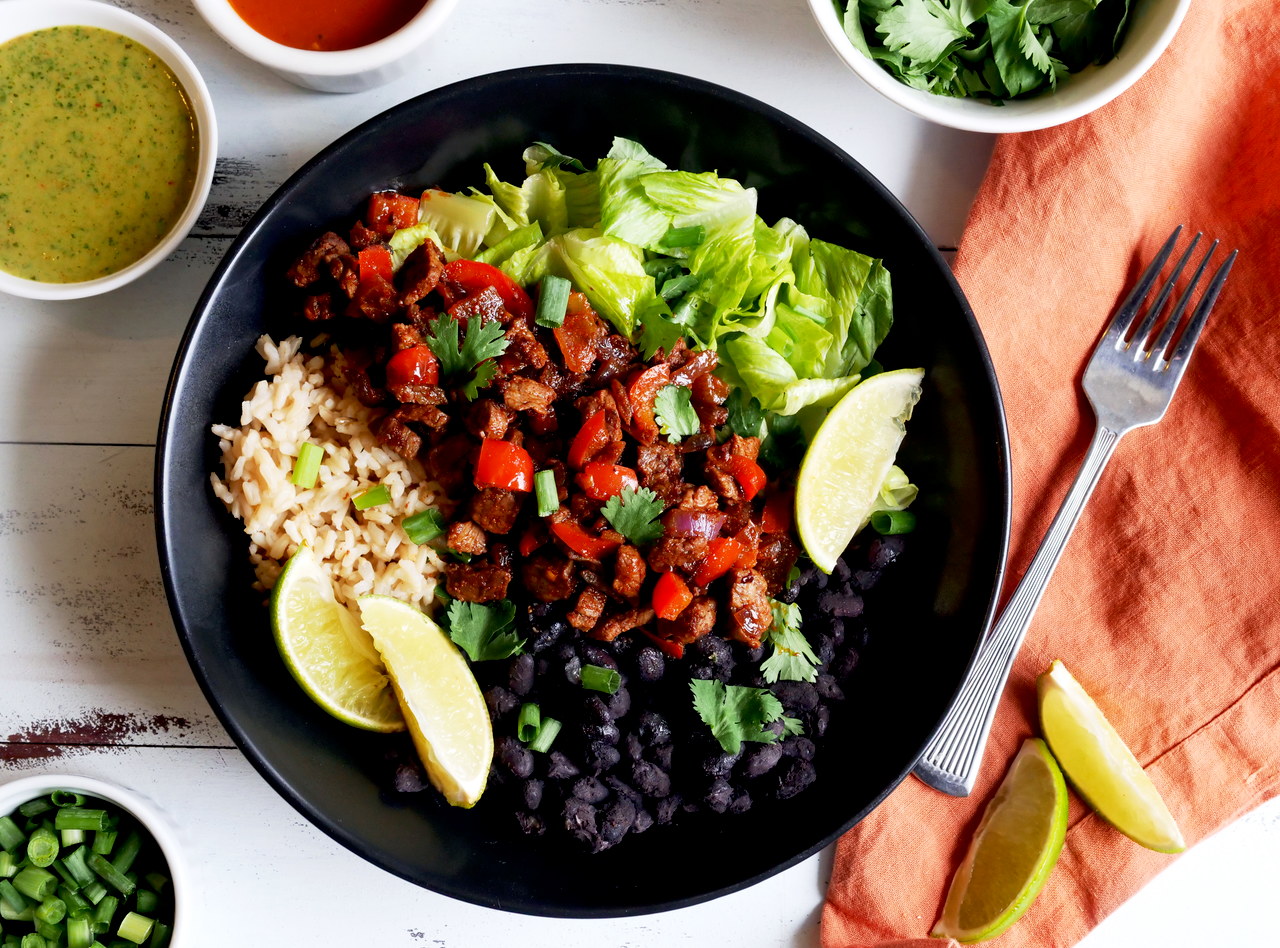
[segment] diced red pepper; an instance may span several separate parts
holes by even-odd
[[[601,462],[592,461],[586,464],[576,478],[577,483],[588,496],[596,500],[605,501],[620,494],[625,488],[638,489],[639,485],[636,472],[629,467]]]
[[[603,333],[603,328],[598,317],[590,307],[574,309],[572,304],[574,296],[579,294],[570,294],[571,305],[561,326],[553,330],[565,364],[570,371],[581,374],[589,372],[597,357],[596,343]]]
[[[653,443],[657,438],[659,431],[654,416],[654,404],[657,393],[670,382],[670,366],[665,363],[659,363],[643,371],[628,387],[628,396],[632,407],[633,425],[637,438],[647,444]]]
[[[740,455],[734,455],[729,460],[729,469],[741,487],[746,500],[750,501],[765,485],[767,481],[767,477],[762,467],[755,461],[750,458]]]
[[[394,387],[410,385],[436,385],[439,381],[439,363],[433,351],[426,345],[418,345],[396,352],[389,360],[386,367],[387,386]]]
[[[765,503],[761,519],[761,528],[763,533],[770,534],[786,534],[791,528],[793,519],[794,491],[787,490],[775,492],[769,496]]]
[[[742,545],[735,538],[717,537],[710,541],[707,554],[693,577],[694,585],[705,586],[726,573],[729,569],[733,568],[743,553]]]
[[[597,560],[621,546],[621,540],[608,537],[596,537],[589,534],[578,524],[571,520],[553,522],[550,526],[551,532],[572,551],[587,559]]]
[[[458,301],[480,293],[487,287],[493,288],[501,299],[506,312],[517,318],[529,320],[534,312],[532,301],[526,292],[508,276],[499,269],[488,264],[459,258],[445,265],[438,289],[447,304],[451,306]]]
[[[418,221],[419,202],[417,198],[392,191],[374,192],[370,197],[366,217],[366,224],[373,230],[388,235],[396,230],[416,225]]]
[[[534,466],[531,456],[522,448],[508,441],[486,438],[481,443],[474,481],[477,488],[496,487],[513,491],[528,492],[532,490]]]
[[[658,617],[667,620],[674,620],[691,603],[693,596],[688,586],[682,578],[673,572],[666,572],[660,576],[654,588],[652,600],[654,611]]]
[[[643,631],[646,636],[653,641],[658,648],[666,655],[674,659],[679,659],[683,657],[684,647],[682,643],[662,638],[646,629]]]
[[[568,452],[568,464],[575,469],[581,469],[607,444],[606,413],[604,409],[600,409],[591,415],[575,435]]]
[[[538,522],[530,525],[523,533],[518,544],[519,551],[522,557],[527,557],[547,542],[548,538],[542,523]]]
[[[364,282],[375,276],[389,282],[393,279],[393,270],[391,253],[388,248],[379,244],[364,248],[358,252],[359,278],[360,282]]]

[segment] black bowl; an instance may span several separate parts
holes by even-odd
[[[958,688],[995,605],[1007,540],[1009,491],[1006,435],[996,382],[978,327],[948,268],[907,211],[858,163],[810,129],[758,101],[701,81],[630,66],[571,65],[523,69],[467,80],[417,97],[374,118],[328,147],[285,183],[248,224],[208,283],[181,342],[163,408],[156,468],[157,533],[163,577],[176,625],[196,675],[227,730],[264,777],[307,818],[343,845],[389,871],[437,892],[487,906],[532,914],[592,917],[638,914],[689,905],[747,886],[810,856],[866,815],[909,773]],[[901,454],[920,490],[918,530],[904,559],[867,605],[876,631],[855,674],[855,685],[819,759],[819,781],[800,798],[745,814],[655,828],[597,856],[517,833],[509,816],[480,805],[470,811],[449,809],[432,793],[390,794],[385,739],[343,726],[315,707],[293,683],[274,650],[266,610],[251,589],[244,534],[209,489],[208,475],[219,463],[210,424],[239,418],[239,401],[262,370],[252,344],[282,310],[280,278],[291,257],[324,228],[353,221],[371,190],[433,186],[455,189],[483,182],[482,162],[488,160],[505,179],[521,175],[520,152],[531,141],[546,141],[585,160],[605,154],[614,135],[636,139],[673,167],[720,172],[759,188],[760,213],[768,222],[789,215],[819,236],[884,258],[893,276],[897,323],[878,356],[888,367],[925,366],[925,391]]]

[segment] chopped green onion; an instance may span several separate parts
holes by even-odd
[[[20,871],[13,879],[13,886],[24,895],[36,901],[44,901],[56,892],[58,881],[57,877],[46,869],[33,866],[28,866]]]
[[[57,898],[46,898],[35,910],[35,919],[49,925],[57,925],[66,917],[67,911],[66,903]]]
[[[323,456],[323,448],[311,443],[307,442],[301,445],[292,471],[291,482],[296,486],[306,489],[314,487],[317,480],[320,466]]]
[[[119,905],[118,897],[111,895],[106,895],[98,904],[93,912],[92,919],[96,932],[103,932],[108,931]]]
[[[16,889],[14,885],[8,880],[0,880],[0,905],[7,906],[14,911],[20,912],[28,908],[30,904],[26,897]]]
[[[137,830],[131,830],[126,836],[119,846],[110,862],[113,867],[120,873],[128,873],[140,851],[142,843],[141,836]],[[92,861],[89,862],[92,868]]]
[[[159,898],[155,892],[147,889],[138,889],[135,895],[135,904],[138,911],[147,914],[154,912],[158,906]]]
[[[471,553],[463,551],[458,551],[450,548],[445,551],[458,562],[464,564],[470,563],[473,557]]]
[[[156,872],[146,873],[144,878],[150,887],[156,892],[162,891],[169,882],[168,877],[161,873]]]
[[[84,795],[77,792],[63,789],[58,789],[51,792],[50,797],[50,802],[55,806],[60,808],[65,807],[79,807],[83,805],[86,799]]]
[[[119,936],[140,945],[150,934],[155,920],[134,912],[129,912],[123,919],[117,931]]]
[[[45,948],[56,948],[61,944],[62,929],[58,926],[36,920],[34,922],[37,935],[44,939]]]
[[[873,513],[870,518],[870,524],[875,531],[883,535],[893,535],[911,533],[916,523],[916,516],[908,510],[880,510]]]
[[[114,847],[118,836],[118,830],[112,829],[104,829],[96,831],[92,845],[92,851],[101,855],[109,855]]]
[[[26,838],[13,819],[8,816],[2,816],[0,820],[0,850],[11,851],[17,848]]]
[[[148,948],[163,948],[168,944],[171,928],[163,922],[156,921],[152,931],[151,937],[148,943]]]
[[[19,807],[18,811],[23,817],[32,818],[53,809],[53,805],[47,797],[41,797],[26,802]]]
[[[93,882],[82,887],[81,894],[91,903],[97,905],[108,893],[106,886],[100,881],[95,878]]]
[[[391,502],[391,496],[389,488],[384,484],[379,484],[356,496],[352,501],[357,510],[365,510],[373,507],[387,504]]]
[[[68,917],[92,913],[93,905],[84,898],[79,892],[67,885],[59,885],[57,892],[58,897],[66,904]]]
[[[82,916],[74,916],[67,920],[66,930],[67,936],[67,948],[90,948],[93,941],[93,934],[89,918]]]
[[[609,694],[615,694],[619,688],[622,680],[618,671],[594,665],[583,665],[581,671],[581,683],[583,688]]]
[[[559,508],[559,500],[554,471],[550,469],[543,469],[534,474],[534,487],[537,504],[538,517],[544,517],[549,516]]]
[[[535,315],[535,324],[549,328],[558,328],[564,323],[571,287],[570,281],[554,274],[547,274],[542,279],[539,286],[538,299]]]
[[[556,719],[548,717],[542,717],[538,733],[528,745],[529,749],[535,752],[544,753],[548,751],[561,729],[561,722]]]
[[[130,895],[134,890],[135,884],[130,880],[111,863],[99,854],[90,854],[86,861],[89,867],[106,883],[124,895]]]
[[[34,866],[45,868],[52,864],[59,854],[60,848],[57,838],[52,829],[42,825],[34,830],[28,838],[26,852],[28,861]]]
[[[67,848],[78,845],[84,842],[85,838],[85,830],[79,829],[67,829],[58,831],[62,848]]]
[[[17,873],[18,869],[19,861],[13,853],[6,851],[0,851],[0,878],[10,879]]]
[[[520,706],[517,727],[517,736],[520,741],[527,744],[534,740],[541,728],[541,717],[539,704],[526,702]]]
[[[34,905],[28,904],[23,910],[19,911],[14,909],[6,902],[0,900],[0,918],[7,921],[34,922]]]
[[[661,238],[659,246],[663,248],[682,248],[696,246],[702,243],[705,238],[705,227],[701,225],[691,225],[684,227],[673,227]]]
[[[417,545],[422,545],[442,535],[446,532],[443,520],[439,511],[433,508],[429,508],[402,520],[401,525],[409,539]]]
[[[68,886],[75,889],[79,889],[79,883],[66,867],[64,859],[60,858],[55,860],[51,867],[63,881]]]
[[[47,942],[39,933],[33,932],[24,935],[21,942],[21,948],[47,948]]]
[[[104,830],[108,824],[108,818],[105,810],[67,806],[57,812],[54,825],[56,830]]]
[[[89,852],[84,845],[74,850],[62,860],[64,867],[78,885],[83,889],[95,881],[95,876],[84,861]]]

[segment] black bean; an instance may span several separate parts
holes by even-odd
[[[859,662],[859,653],[855,648],[845,647],[838,651],[830,666],[830,673],[839,681],[847,679]]]
[[[589,664],[608,669],[617,670],[617,661],[608,651],[599,645],[591,643],[584,643],[579,650],[582,664]]]
[[[651,748],[648,753],[649,759],[659,767],[665,770],[670,771],[672,767],[674,750],[674,745],[669,743]]]
[[[609,789],[599,778],[592,776],[586,776],[574,781],[572,788],[572,796],[591,804],[599,804],[609,797]]]
[[[849,580],[852,574],[852,569],[843,557],[836,561],[833,567],[831,575],[838,582],[843,583]]]
[[[696,664],[725,667],[731,669],[734,663],[733,653],[729,642],[717,635],[704,635],[691,645],[686,655]]]
[[[809,787],[816,780],[816,772],[812,764],[806,760],[800,759],[791,759],[784,764],[778,773],[774,793],[777,799],[784,800],[796,795]]]
[[[844,642],[846,635],[846,630],[845,623],[839,619],[832,618],[829,622],[829,634],[837,647]]]
[[[520,699],[506,688],[495,684],[484,692],[484,697],[491,719],[499,721],[518,709],[521,703]]]
[[[665,668],[665,660],[661,651],[654,647],[644,646],[636,653],[635,662],[638,676],[642,681],[656,682],[662,679]]]
[[[749,811],[752,805],[752,799],[749,793],[745,790],[738,790],[732,798],[727,809],[729,813],[737,814],[741,814]]]
[[[428,785],[424,774],[419,766],[409,763],[402,763],[396,767],[393,779],[393,785],[396,792],[407,793],[421,792]]]
[[[703,801],[713,812],[722,813],[726,811],[733,797],[733,789],[725,778],[717,778],[711,783],[703,797]]]
[[[604,778],[605,784],[618,796],[629,800],[638,807],[643,804],[643,796],[638,790],[616,775],[609,775]]]
[[[817,694],[824,700],[831,701],[842,701],[845,696],[834,675],[830,674],[819,674],[814,683]]]
[[[669,724],[663,716],[655,711],[644,711],[640,717],[637,730],[642,741],[648,745],[658,745],[670,743],[672,737],[672,732]]]
[[[795,712],[802,712],[809,711],[817,706],[819,699],[817,691],[812,683],[801,681],[779,681],[770,687],[773,693],[787,710]]]
[[[682,796],[677,793],[661,799],[654,806],[654,821],[660,825],[670,823],[682,806]]]
[[[669,775],[655,764],[647,761],[642,760],[635,763],[631,772],[632,781],[637,790],[646,796],[657,798],[667,797],[671,791],[671,780]]]
[[[619,841],[631,829],[636,817],[636,807],[630,800],[624,797],[619,797],[610,803],[601,814],[599,828],[599,835],[606,844],[613,844]]]
[[[589,769],[596,773],[607,771],[618,764],[621,759],[621,753],[616,747],[603,743],[596,743],[589,746],[586,757],[586,763]]]
[[[750,747],[744,750],[742,761],[739,769],[742,774],[749,778],[755,778],[763,775],[773,768],[782,757],[782,746],[778,743],[752,743]]]
[[[716,753],[704,757],[701,766],[702,772],[708,776],[715,777],[722,777],[728,774],[741,756],[741,751],[733,754],[725,752]]]
[[[864,591],[869,590],[874,587],[879,580],[880,574],[879,570],[869,569],[855,570],[852,579],[855,586]]]
[[[606,701],[603,695],[591,693],[583,699],[583,717],[588,724],[599,724],[612,723],[615,716]]]
[[[856,593],[828,590],[821,595],[818,600],[818,608],[826,614],[842,618],[855,618],[862,614],[864,607],[862,597]]]
[[[553,608],[552,604],[548,602],[534,601],[528,608],[529,615],[531,620],[540,619],[544,619],[552,614]],[[535,629],[540,624],[533,622]]]
[[[584,737],[591,744],[600,743],[610,745],[615,745],[619,742],[621,735],[617,725],[611,722],[600,724],[586,724],[582,729]]]
[[[634,823],[631,828],[631,834],[637,834],[642,833],[649,829],[654,825],[655,819],[652,813],[642,807],[637,809]]]
[[[903,552],[905,545],[905,539],[901,536],[886,536],[873,539],[867,550],[867,563],[874,569],[883,569],[895,561]]]
[[[547,756],[546,776],[551,779],[566,779],[580,775],[580,768],[575,764],[561,751],[553,750]]]
[[[534,683],[535,671],[534,657],[530,654],[526,653],[515,657],[511,660],[508,671],[508,688],[514,695],[525,696],[531,691]]]
[[[643,759],[644,749],[644,745],[638,734],[632,733],[628,733],[623,736],[621,751],[628,760],[637,761]]]
[[[776,599],[781,602],[789,604],[797,601],[801,594],[802,588],[801,580],[798,578],[790,583],[776,595]]]
[[[512,775],[518,778],[525,778],[530,776],[534,769],[534,755],[526,746],[522,744],[513,736],[502,736],[495,741],[495,757]]]
[[[525,806],[530,810],[537,810],[541,804],[544,789],[544,785],[542,780],[535,778],[530,778],[523,783],[522,793]]]
[[[809,738],[802,736],[796,736],[787,739],[781,743],[782,752],[784,756],[796,758],[805,761],[811,761],[816,751],[815,745]]]
[[[597,811],[593,805],[577,797],[570,797],[565,801],[563,816],[566,829],[570,834],[587,844],[594,844],[598,838],[597,819]]]
[[[523,833],[527,835],[538,836],[542,835],[546,829],[545,821],[537,814],[517,811],[515,817],[517,824]]]
[[[605,699],[607,704],[615,719],[624,717],[629,713],[631,706],[631,696],[629,691],[625,686],[621,686],[614,694],[609,696]]]
[[[535,624],[536,633],[529,640],[528,647],[531,652],[538,653],[553,647],[568,630],[568,624],[561,620],[555,619],[539,626]]]
[[[830,717],[830,709],[824,705],[820,705],[807,715],[808,726],[805,731],[815,737],[820,738],[824,736],[829,725]]]
[[[564,680],[569,684],[575,686],[579,686],[581,682],[581,672],[582,662],[575,653],[574,655],[565,661],[563,667]]]
[[[811,644],[820,665],[825,665],[831,661],[835,654],[836,644],[833,638],[828,634],[823,633],[811,638]]]

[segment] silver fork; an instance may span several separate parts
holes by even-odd
[[[913,770],[929,786],[954,796],[967,796],[974,786],[998,701],[1046,586],[1083,509],[1120,438],[1134,428],[1155,424],[1164,416],[1207,319],[1238,253],[1234,249],[1216,270],[1181,332],[1178,328],[1219,241],[1213,240],[1169,315],[1164,313],[1202,235],[1196,233],[1149,305],[1143,308],[1177,243],[1182,226],[1177,227],[1115,313],[1095,349],[1083,375],[1083,387],[1096,416],[1096,431],[1080,469],[1028,570],[980,649],[979,657],[947,715]]]

